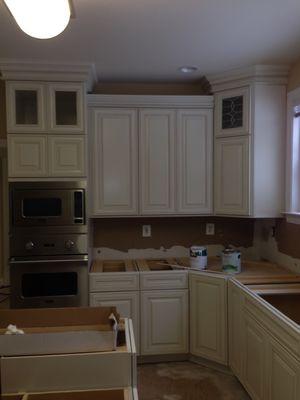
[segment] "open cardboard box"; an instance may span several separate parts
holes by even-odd
[[[137,400],[137,396],[136,392],[131,389],[133,388],[126,388],[124,389],[95,390],[78,391],[58,392],[32,393],[29,393],[17,395],[10,395],[2,396],[0,400]]]
[[[114,314],[118,322],[119,318],[115,307],[87,307],[85,308],[31,309],[9,310],[0,310],[0,356],[59,354],[77,353],[86,352],[102,352],[116,350],[117,342],[117,325],[110,318],[111,314]],[[12,324],[23,330],[25,334],[11,335],[5,334],[8,324]]]

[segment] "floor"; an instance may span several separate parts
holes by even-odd
[[[189,362],[171,362],[173,363],[151,364],[140,365],[138,368],[138,382],[139,400],[249,400],[250,398],[241,385],[235,377],[226,373],[220,372]]]

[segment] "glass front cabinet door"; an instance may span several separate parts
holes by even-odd
[[[29,133],[43,132],[46,128],[45,113],[45,87],[42,83],[28,82],[7,82],[6,88],[7,104],[7,131],[10,133],[16,133],[20,132]]]
[[[249,88],[245,87],[233,90],[221,92],[216,95],[215,134],[217,137],[246,135],[249,134]]]
[[[84,133],[83,93],[83,88],[81,84],[57,83],[50,83],[48,86],[50,109],[49,116],[50,114],[50,126],[49,128],[51,132],[78,133]]]

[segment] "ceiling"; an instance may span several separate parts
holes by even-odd
[[[171,82],[194,81],[204,75],[222,72],[230,69],[258,63],[292,63],[300,58],[300,0],[106,0],[73,0],[76,16],[60,36],[49,40],[40,40],[31,38],[20,31],[1,0],[0,1],[0,58],[28,60],[67,62],[91,62],[95,63],[99,81],[167,81]],[[198,66],[198,71],[191,75],[184,75],[177,70],[182,65]]]

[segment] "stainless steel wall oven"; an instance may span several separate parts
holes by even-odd
[[[87,243],[87,228],[85,211],[86,181],[78,182],[10,182],[10,266],[11,296],[11,308],[36,307],[86,306],[88,302],[88,289],[87,270],[88,266]]]

